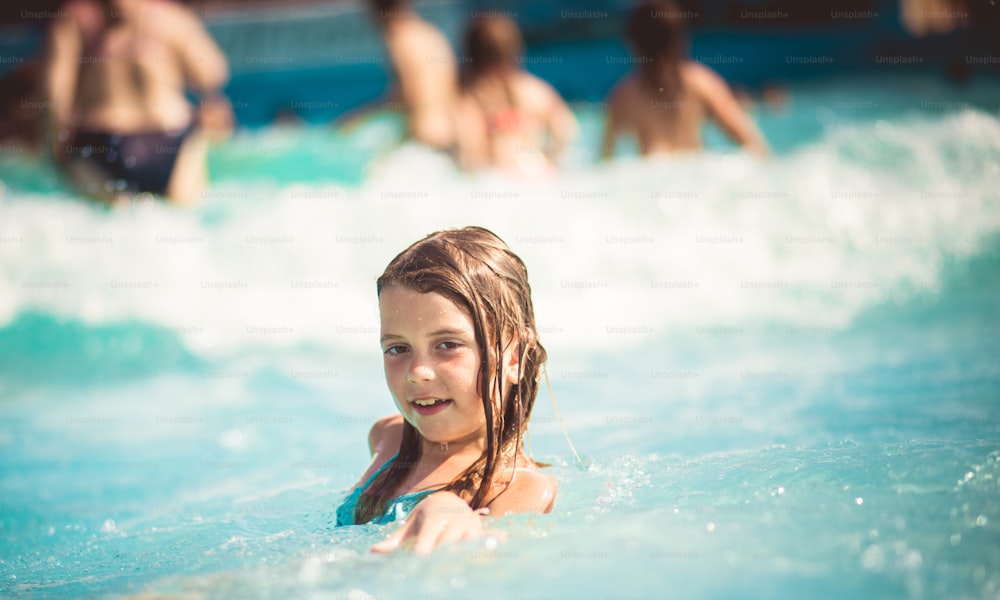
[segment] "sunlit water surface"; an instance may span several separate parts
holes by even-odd
[[[791,87],[788,105],[753,109],[776,152],[764,163],[731,151],[712,132],[707,155],[594,164],[601,114],[578,107],[584,135],[571,151],[567,171],[546,181],[458,173],[444,158],[414,146],[389,151],[400,131],[397,119],[381,117],[343,134],[322,126],[244,131],[211,152],[212,183],[199,207],[187,211],[156,204],[108,212],[79,200],[48,169],[16,155],[0,164],[5,187],[0,220],[0,595],[69,598],[147,594],[239,598],[496,597],[996,598],[1000,591],[1000,340],[1000,133],[996,86],[980,83],[959,91],[922,79],[885,85],[865,80]],[[394,410],[381,375],[374,280],[396,252],[432,230],[478,223],[500,234],[528,264],[554,394],[583,466],[572,455],[544,389],[531,426],[531,450],[560,484],[553,514],[499,518],[508,541],[456,543],[428,557],[370,555],[366,549],[388,531],[380,526],[333,527],[335,507],[367,465],[366,433],[373,420]]]

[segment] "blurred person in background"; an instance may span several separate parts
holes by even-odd
[[[767,154],[767,145],[762,135],[723,79],[711,68],[687,58],[686,13],[670,0],[659,0],[640,4],[630,15],[627,25],[627,34],[636,67],[611,92],[608,104],[601,153],[602,158],[607,159],[613,155],[618,134],[625,133],[635,136],[642,155],[667,154],[682,151],[696,151],[702,149],[701,126],[706,119],[711,119],[736,143],[759,155]]]
[[[83,193],[109,203],[132,199],[141,194],[157,194],[182,205],[196,201],[205,185],[207,141],[226,135],[232,128],[231,107],[220,91],[228,79],[228,65],[220,50],[191,9],[167,0],[72,0],[61,8],[65,15],[53,24],[47,41],[43,84],[50,112],[49,127],[54,158]],[[202,104],[196,112],[184,94],[190,88],[199,94]]]
[[[37,60],[32,59],[23,63],[0,77],[0,156],[7,153],[16,154],[35,155],[40,152],[44,141],[44,127],[43,118],[45,103],[40,94],[40,81],[41,69]]]
[[[912,35],[918,38],[953,34],[962,29],[960,42],[952,53],[947,71],[948,78],[957,83],[965,83],[977,69],[995,70],[1000,52],[1000,7],[995,0],[900,0],[900,17],[903,27]]]
[[[946,34],[969,23],[969,15],[965,2],[961,0],[900,0],[900,17],[906,30],[917,37],[933,34]]]
[[[465,39],[464,55],[468,62],[462,74],[462,91],[460,103],[459,154],[461,166],[466,169],[493,168],[533,175],[551,172],[562,153],[578,132],[577,122],[572,112],[559,94],[547,83],[523,69],[523,42],[518,26],[504,15],[487,14],[474,18],[469,25]]]
[[[394,86],[387,99],[378,101],[378,106],[399,108],[406,118],[406,136],[431,148],[453,154],[456,142],[455,109],[458,91],[458,67],[454,52],[445,36],[433,25],[422,18],[409,4],[408,0],[370,0],[370,7],[382,34],[395,79]],[[373,109],[369,105],[349,113],[341,122],[346,128],[355,125]]]

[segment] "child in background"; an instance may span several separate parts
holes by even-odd
[[[551,171],[563,150],[577,133],[577,122],[572,112],[557,92],[547,83],[521,68],[523,45],[519,29],[513,21],[501,15],[488,14],[473,19],[467,30],[463,60],[468,61],[462,76],[462,91],[459,108],[459,145],[461,167],[468,169],[491,167],[528,174],[543,174]]]
[[[680,10],[673,2],[661,0],[641,3],[632,13],[627,24],[627,32],[637,66],[632,74],[625,77],[611,92],[606,118],[601,154],[604,159],[612,158],[617,137],[621,133],[629,133],[637,138],[640,152],[644,155],[699,150],[702,146],[700,128],[706,119],[713,119],[730,138],[756,154],[767,154],[766,142],[723,79],[710,68],[686,57],[685,11]]]
[[[413,244],[391,261],[377,282],[386,380],[399,412],[375,422],[368,437],[373,461],[357,485],[337,510],[337,524],[385,523],[404,518],[406,523],[371,550],[388,553],[411,540],[417,553],[427,553],[441,543],[480,537],[484,530],[483,517],[511,512],[550,512],[558,485],[524,453],[523,439],[538,390],[539,374],[547,355],[538,338],[525,265],[498,236],[480,227],[437,232]]]

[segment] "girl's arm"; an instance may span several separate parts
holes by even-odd
[[[371,551],[375,553],[390,553],[398,549],[405,543],[412,542],[414,554],[427,555],[440,544],[483,537],[485,533],[484,522],[485,510],[473,511],[463,499],[451,492],[438,492],[429,495],[416,506],[403,525],[381,542],[372,546]]]
[[[414,542],[413,551],[418,554],[429,554],[437,545],[462,540],[475,539],[491,534],[485,529],[484,520],[485,515],[501,516],[513,512],[531,512],[546,513],[551,511],[557,490],[557,481],[532,469],[517,469],[509,486],[490,501],[485,510],[473,511],[463,499],[451,492],[440,492],[429,495],[417,505],[404,524],[383,541],[371,547],[372,552],[379,553],[393,552],[406,542]]]

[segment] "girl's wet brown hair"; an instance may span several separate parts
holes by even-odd
[[[631,13],[627,23],[627,37],[639,62],[638,71],[640,80],[648,92],[656,94],[666,100],[673,100],[680,92],[682,88],[680,70],[682,62],[686,57],[687,51],[686,12],[671,0],[654,0],[641,3]]]
[[[538,391],[540,369],[547,356],[538,338],[526,268],[519,257],[495,234],[479,226],[436,232],[415,243],[394,258],[377,281],[378,293],[395,285],[423,293],[438,292],[471,314],[477,344],[482,360],[478,379],[487,429],[486,449],[481,457],[443,489],[455,492],[475,510],[485,505],[487,497],[495,495],[492,483],[501,468],[513,467],[522,448],[523,438]],[[410,423],[405,422],[398,456],[389,468],[383,470],[360,496],[355,513],[355,523],[364,523],[381,514],[399,485],[419,462],[421,450],[420,434]],[[512,344],[519,358],[518,380],[503,397],[502,356]]]

